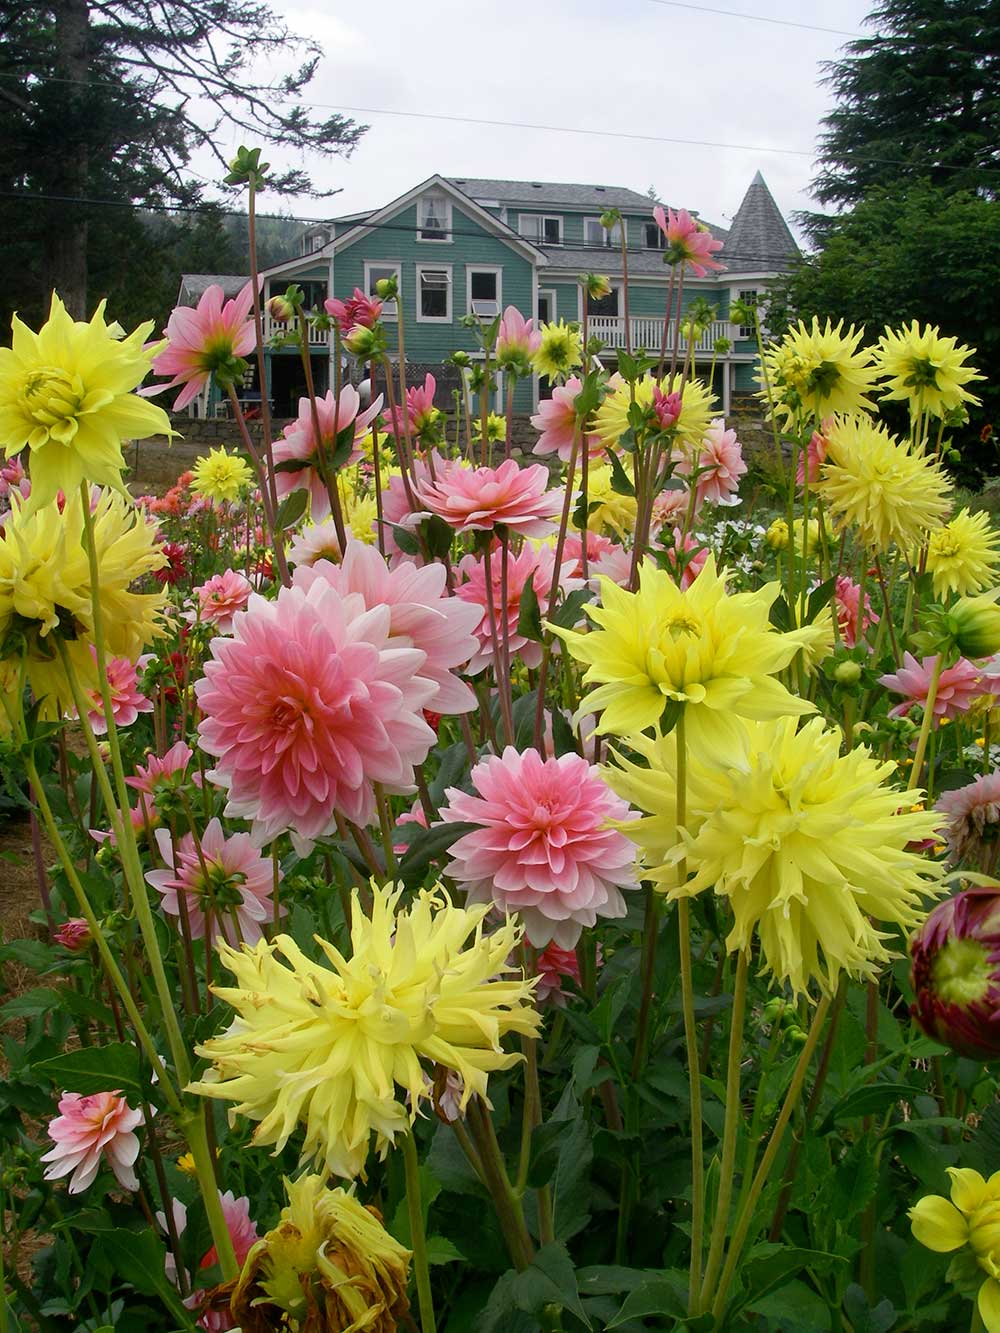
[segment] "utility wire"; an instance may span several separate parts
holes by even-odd
[[[811,31],[859,40],[864,39],[864,34],[775,17],[737,11],[684,2],[684,0],[650,0],[650,2],[667,7],[707,14],[734,18]]]

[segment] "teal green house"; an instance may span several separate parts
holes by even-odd
[[[311,224],[300,235],[301,254],[263,272],[265,301],[295,283],[304,289],[307,307],[320,309],[328,295],[346,299],[358,288],[373,295],[377,280],[395,275],[401,291],[407,380],[412,385],[429,371],[439,380],[439,406],[447,407],[458,372],[444,362],[456,348],[477,356],[476,332],[461,321],[470,314],[487,322],[509,305],[540,321],[583,319],[581,273],[604,273],[611,280],[611,295],[589,306],[589,328],[604,341],[603,360],[612,368],[630,338],[633,349],[660,350],[666,328],[667,347],[684,346],[678,327],[693,300],[708,301],[717,317],[694,348],[698,374],[713,375],[715,392],[727,414],[734,394],[753,390],[756,356],[749,330],[729,323],[728,312],[734,298],[753,299],[799,255],[796,243],[759,171],[752,181],[728,228],[705,223],[725,246],[718,256],[727,269],[700,279],[687,275],[680,298],[667,310],[670,270],[663,262],[663,242],[647,196],[622,187],[434,176],[379,209]],[[276,417],[296,415],[298,397],[305,392],[303,368],[298,350],[275,346],[267,351],[268,392]],[[311,348],[313,376],[319,393],[333,383],[333,334],[314,329]],[[213,280],[235,294],[244,278],[184,275],[180,302],[192,304]],[[536,378],[517,383],[514,410],[529,413],[549,388]],[[606,233],[599,219],[609,209],[618,209],[627,238],[627,303],[619,232]],[[398,357],[398,310],[389,302],[383,312],[392,360]],[[220,411],[210,394],[192,407],[202,416]],[[368,373],[345,354],[343,372],[356,380]],[[267,341],[284,333],[284,326],[265,319]],[[504,403],[505,385],[497,383],[497,409]],[[261,392],[255,382],[247,388],[248,402]],[[714,350],[721,338],[730,341],[725,353]]]

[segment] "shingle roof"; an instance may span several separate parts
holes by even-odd
[[[181,274],[178,305],[194,305],[209,286],[216,285],[221,286],[224,294],[227,298],[237,296],[249,279],[244,275]]]
[[[611,207],[626,208],[630,210],[647,211],[652,207],[649,198],[645,195],[624,187],[583,184],[506,180],[482,178],[447,178],[453,186],[477,201],[496,200],[503,204],[512,202],[549,204],[567,207],[591,208],[602,210]]]
[[[621,252],[616,247],[600,248],[595,246],[583,248],[563,247],[552,247],[545,250],[546,261],[543,267],[570,270],[577,274],[591,271],[613,276],[622,274]],[[634,250],[630,248],[628,254],[629,276],[650,275],[663,276],[669,272],[664,267],[661,250]]]
[[[719,256],[726,264],[731,273],[758,271],[777,271],[787,268],[800,252],[791,232],[759,170],[754,177],[731,224],[723,253]]]

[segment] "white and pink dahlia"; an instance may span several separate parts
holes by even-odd
[[[254,588],[245,576],[231,569],[214,575],[192,591],[196,601],[196,610],[189,613],[186,619],[212,625],[222,633],[230,633],[234,614],[244,609]]]
[[[135,722],[140,714],[153,712],[153,705],[150,699],[144,695],[138,684],[138,666],[125,656],[106,659],[106,674],[114,723],[117,729],[129,727]],[[108,725],[102,693],[99,689],[84,689],[83,693],[89,704],[87,718],[94,733],[100,736],[108,732]],[[91,654],[96,663],[96,650],[91,645]],[[140,659],[140,665],[148,659]],[[74,709],[72,716],[77,716]]]
[[[344,384],[338,398],[330,389],[325,396],[316,400],[314,420],[312,401],[308,398],[299,399],[299,416],[286,427],[283,436],[274,442],[275,484],[279,500],[295,489],[308,489],[311,499],[310,515],[318,523],[331,513],[329,494],[323,474],[323,468],[331,469],[338,445],[347,442],[351,447],[347,458],[338,460],[336,466],[358,461],[362,457],[364,434],[383,409],[381,395],[367,408],[362,409],[358,391],[353,385]]]
[[[697,460],[696,501],[699,508],[706,502],[722,506],[732,506],[739,503],[738,489],[741,477],[747,472],[747,466],[743,459],[741,445],[734,430],[726,428],[724,418],[716,418],[710,425],[702,442]],[[677,474],[691,476],[692,460],[685,456],[677,465]]]
[[[418,482],[417,498],[426,509],[442,518],[459,532],[479,530],[490,531],[503,527],[526,536],[544,537],[551,531],[552,521],[560,506],[561,498],[559,491],[547,489],[549,478],[548,470],[540,463],[521,468],[515,460],[507,460],[497,468],[453,469],[445,479]]]
[[[103,1161],[110,1167],[122,1189],[138,1191],[139,1183],[133,1168],[139,1152],[139,1141],[134,1131],[143,1121],[143,1113],[130,1107],[118,1090],[88,1095],[64,1091],[58,1104],[60,1114],[49,1123],[48,1133],[55,1146],[40,1159],[48,1164],[44,1174],[47,1181],[70,1175],[68,1190],[72,1194],[80,1193],[93,1182]]]
[[[423,650],[395,644],[390,637],[391,609],[383,604],[368,610],[361,595],[342,595],[325,580],[318,579],[309,587],[283,588],[273,603],[253,594],[246,611],[235,616],[232,638],[215,638],[203,678],[194,686],[203,716],[199,731],[202,748],[218,760],[209,777],[228,791],[227,814],[253,821],[264,842],[287,830],[302,852],[334,827],[337,814],[357,824],[368,824],[374,815],[374,781],[393,791],[412,790],[414,764],[422,763],[436,738],[421,713],[438,691],[436,683],[419,674],[427,658]]]
[[[634,850],[626,836],[608,824],[636,817],[627,804],[606,786],[595,767],[573,753],[545,760],[535,749],[520,753],[508,746],[501,757],[488,756],[471,771],[474,796],[453,788],[447,790],[448,804],[441,812],[443,822],[477,824],[452,845],[446,873],[467,889],[470,903],[492,902],[500,911],[519,914],[531,946],[542,949],[552,942],[564,949],[574,948],[584,926],[593,926],[599,917],[620,918],[627,910],[621,891],[637,888]]]
[[[155,840],[166,869],[147,872],[146,879],[160,893],[162,910],[169,916],[182,917],[180,899],[182,895],[192,938],[204,938],[209,921],[211,938],[220,934],[235,948],[241,941],[254,945],[262,936],[261,924],[273,917],[274,868],[271,861],[263,857],[249,834],[238,832],[226,838],[219,820],[213,817],[202,834],[198,845],[191,833],[185,834],[175,847],[167,829],[156,829]]]
[[[421,567],[409,560],[402,560],[391,571],[375,548],[351,539],[340,566],[324,561],[315,566],[298,568],[293,577],[293,586],[308,588],[321,579],[343,595],[359,594],[369,610],[384,604],[390,611],[389,639],[393,646],[414,647],[427,654],[419,675],[434,682],[438,690],[426,706],[440,715],[467,712],[476,706],[473,690],[453,674],[454,669],[463,667],[479,648],[473,632],[482,617],[476,607],[446,592],[446,567],[438,563]]]

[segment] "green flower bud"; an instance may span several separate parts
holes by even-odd
[[[378,280],[375,285],[376,295],[383,301],[394,299],[398,296],[398,284],[396,276]]]
[[[1000,608],[996,604],[1000,589],[994,589],[990,592],[979,596],[960,598],[949,611],[948,618],[953,633],[954,645],[962,656],[974,659],[989,657],[1000,651]]]
[[[839,685],[850,686],[856,685],[862,676],[862,667],[858,662],[849,659],[839,663],[834,670],[834,679]]]

